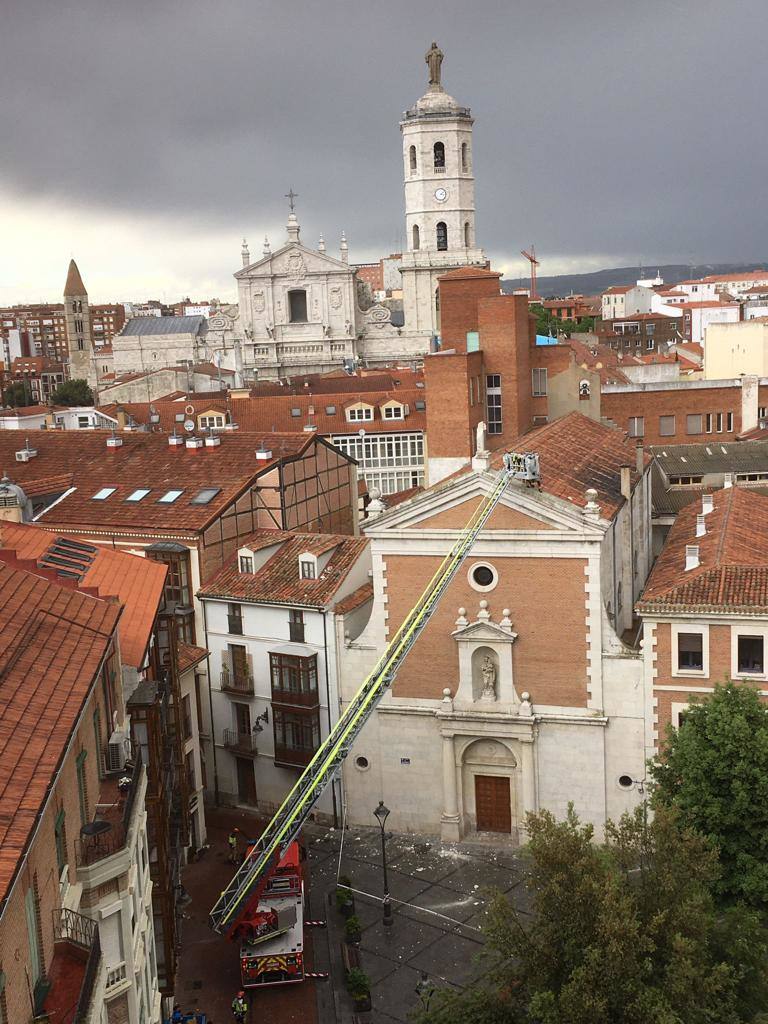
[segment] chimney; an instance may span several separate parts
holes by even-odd
[[[203,448],[204,442],[202,437],[192,436],[185,439],[185,447],[193,453]]]
[[[644,459],[644,449],[642,441],[641,441],[636,444],[636,470],[638,475],[642,476],[645,468]]]
[[[168,444],[172,449],[180,451],[183,449],[184,443],[184,437],[178,434],[174,431],[168,438]]]
[[[711,512],[714,507],[712,494],[702,494],[702,514],[705,516]]]
[[[733,487],[733,473],[727,471],[724,475],[723,489]]]
[[[620,468],[620,487],[622,496],[627,500],[630,500],[631,496],[631,467],[628,465],[622,465]]]
[[[214,449],[221,445],[221,439],[219,435],[212,435],[205,437],[205,445],[206,449]]]
[[[697,514],[696,519],[696,538],[706,535],[706,529],[705,518],[704,514]]]
[[[700,566],[699,555],[699,545],[686,545],[686,556],[685,571],[687,572]]]
[[[118,406],[115,414],[117,421],[118,429],[123,430],[126,428],[127,422],[127,415],[124,408],[122,406]]]
[[[746,433],[758,426],[758,396],[759,378],[755,375],[742,375],[741,380],[741,418],[740,433]]]
[[[107,447],[112,450],[116,450],[118,448],[123,445],[123,439],[117,436],[113,430],[111,436],[107,438],[106,443]]]

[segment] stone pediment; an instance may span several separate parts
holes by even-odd
[[[511,623],[508,627],[488,621],[478,621],[459,628],[451,634],[455,641],[467,641],[476,643],[487,642],[493,642],[514,643],[518,635],[511,630]]]
[[[310,274],[343,272],[351,277],[354,272],[350,266],[324,253],[309,249],[299,243],[291,242],[275,252],[241,270],[234,275],[236,279],[262,278],[275,276],[300,278]]]

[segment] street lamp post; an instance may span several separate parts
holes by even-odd
[[[379,801],[378,806],[373,813],[379,824],[381,835],[383,877],[384,885],[383,912],[383,923],[385,927],[391,927],[393,922],[387,872],[385,823],[391,811],[384,805],[383,801]]]

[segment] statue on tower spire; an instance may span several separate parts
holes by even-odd
[[[441,66],[444,55],[434,40],[429,50],[425,55],[425,62],[427,63],[429,71],[429,84],[432,89],[437,90],[442,90],[441,79]]]

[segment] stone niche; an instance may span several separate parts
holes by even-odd
[[[459,665],[459,684],[454,699],[454,707],[460,710],[496,711],[517,713],[520,702],[514,684],[512,648],[518,634],[513,632],[509,609],[504,609],[499,622],[493,622],[487,600],[481,600],[475,621],[469,622],[466,609],[460,608],[453,637],[457,644]]]

